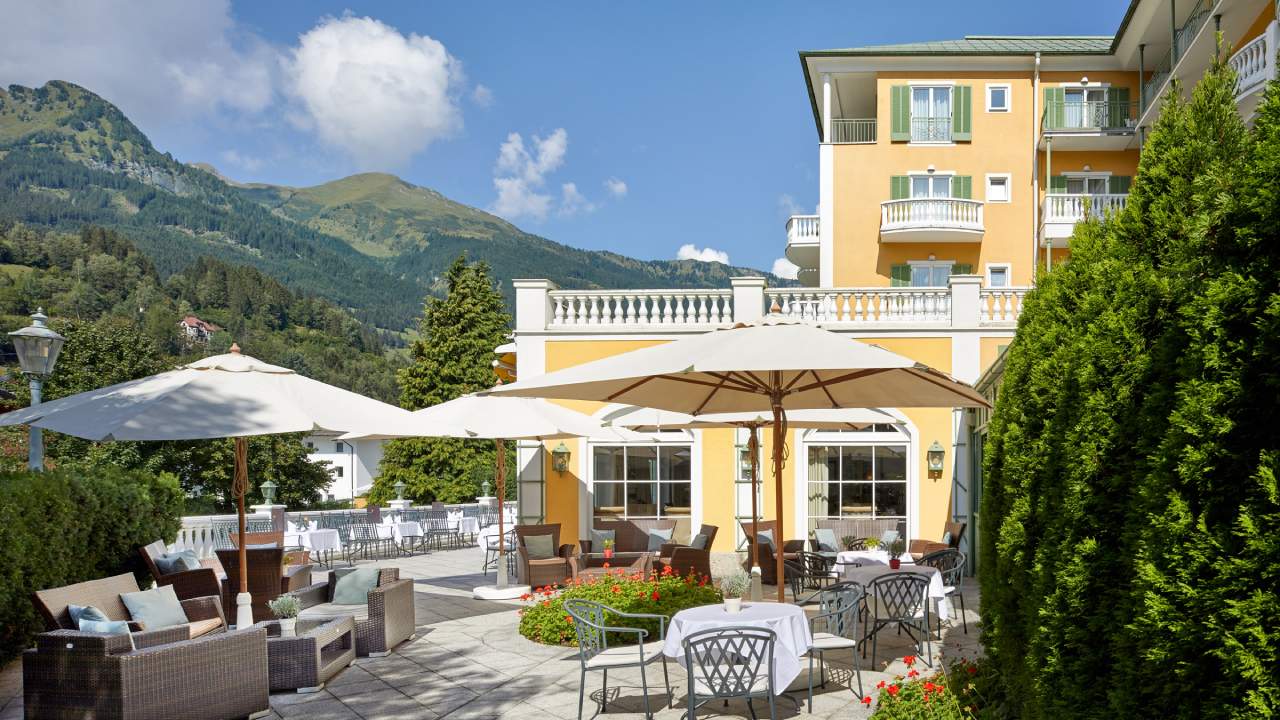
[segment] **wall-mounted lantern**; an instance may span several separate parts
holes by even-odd
[[[562,440],[551,452],[553,460],[552,464],[554,470],[558,473],[563,474],[568,471],[571,452]]]
[[[936,481],[942,477],[945,460],[945,450],[939,442],[934,441],[927,451],[926,456],[929,478]]]
[[[277,488],[277,484],[269,480],[267,480],[260,484],[260,491],[265,505],[273,505],[275,502]]]

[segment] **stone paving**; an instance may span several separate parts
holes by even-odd
[[[321,720],[414,718],[468,720],[495,718],[553,718],[571,720],[578,716],[579,663],[576,648],[543,646],[523,639],[517,632],[519,602],[501,603],[472,600],[470,589],[487,581],[478,571],[483,553],[474,547],[377,562],[401,568],[401,576],[415,580],[418,636],[384,658],[360,658],[316,694],[275,693],[271,698],[272,719],[305,718]],[[871,714],[845,685],[851,675],[847,655],[842,664],[835,656],[828,659],[829,680],[826,690],[815,689],[813,718],[865,718]],[[600,718],[643,718],[639,670],[610,672],[606,712]],[[943,630],[943,642],[933,642],[935,658],[973,657],[979,652],[975,625],[978,596],[972,579],[964,588],[970,627],[967,636],[958,624]],[[887,630],[880,638],[880,669],[862,671],[863,686],[871,690],[879,680],[907,672],[900,658],[915,650],[906,637]],[[668,664],[676,708],[668,708],[657,665],[649,675],[650,701],[658,719],[675,719],[685,714],[685,671],[673,662]],[[22,718],[21,669],[16,662],[0,673],[0,720]],[[744,702],[732,702],[727,708],[716,702],[699,709],[700,716],[751,717]],[[601,691],[599,673],[590,673],[583,718],[597,714]],[[781,697],[777,703],[779,717],[807,716],[806,708]],[[803,672],[792,685],[789,694],[804,701],[807,681]],[[756,703],[757,714],[767,715],[767,704]]]

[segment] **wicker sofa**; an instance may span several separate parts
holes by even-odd
[[[702,524],[697,534],[701,534],[707,538],[705,548],[699,549],[686,545],[674,543],[664,544],[660,551],[659,568],[670,567],[673,573],[681,577],[687,577],[691,572],[706,578],[711,578],[710,555],[718,529],[716,525]]]
[[[248,570],[248,591],[251,596],[251,606],[254,622],[260,622],[274,618],[268,606],[269,602],[282,594],[303,590],[311,585],[311,565],[284,565],[284,549],[277,548],[249,548],[245,550]],[[236,607],[236,596],[240,592],[239,551],[232,549],[220,549],[215,552],[226,574],[222,581],[221,593],[223,606],[228,609]]]
[[[160,586],[172,586],[180,600],[210,596],[221,596],[221,587],[218,571],[211,567],[202,567],[198,569],[167,573],[162,573],[155,561],[167,553],[166,544],[161,540],[157,540],[140,548],[139,551],[156,584]]]
[[[98,607],[110,620],[131,620],[128,611],[120,598],[121,594],[136,592],[140,589],[134,576],[130,573],[34,592],[33,603],[43,618],[48,631],[66,630],[76,631],[67,609],[70,604]],[[188,619],[189,625],[151,631],[131,621],[135,644],[147,644],[154,641],[149,637],[154,633],[160,633],[155,640],[163,642],[193,638],[226,631],[226,623],[220,600],[215,596],[188,599],[180,601]]]
[[[749,521],[742,521],[741,525],[747,541],[747,554],[742,567],[750,573],[756,551],[756,536],[758,532],[767,531],[773,534],[776,547],[777,523],[771,520],[754,524]],[[765,545],[761,547],[759,560],[762,584],[777,585],[776,556],[772,546]],[[784,560],[798,558],[797,554],[805,549],[805,540],[793,540],[782,542],[782,549]],[[786,580],[792,579],[792,572],[799,569],[788,566]]]
[[[332,603],[337,581],[343,571],[331,572],[327,581],[292,593],[298,598],[303,609],[298,617],[306,619],[351,615],[356,623],[357,655],[376,657],[387,655],[395,646],[414,637],[416,630],[413,580],[400,580],[398,568],[381,568],[377,586],[368,593],[367,602],[363,605],[340,605]]]
[[[559,584],[573,577],[581,565],[575,546],[560,543],[560,524],[543,524],[541,525],[517,525],[514,529],[516,540],[517,566],[519,583],[537,588]],[[552,546],[557,548],[555,557],[544,559],[531,559],[524,542],[529,536],[552,535]]]

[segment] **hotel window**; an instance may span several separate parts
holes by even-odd
[[[1049,194],[1073,194],[1084,195],[1125,194],[1129,192],[1132,180],[1131,176],[1094,174],[1065,174],[1050,177],[1048,190]]]
[[[952,118],[952,88],[948,86],[929,87],[911,86],[911,142],[947,142],[951,140]]]
[[[810,519],[850,517],[907,519],[907,460],[908,446],[900,436],[901,442],[885,441],[872,444],[849,445],[845,444],[813,445],[808,446],[808,506]],[[878,431],[875,435],[889,435]],[[901,436],[895,429],[894,434]]]
[[[987,264],[987,286],[992,288],[999,287],[1008,287],[1010,283],[1010,266],[1006,264]]]
[[[597,519],[687,517],[691,514],[692,445],[656,445],[593,446],[593,515]]]
[[[735,430],[740,442],[735,447],[736,468],[735,483],[735,521],[736,550],[746,550],[746,537],[741,528],[741,522],[750,522],[752,509],[751,496],[752,484],[750,454],[746,440],[747,430]],[[763,514],[762,484],[756,483],[756,506],[758,511]],[[757,458],[762,476],[764,472],[763,456]]]
[[[344,453],[346,450],[345,444],[342,442],[335,442],[335,453]]]
[[[943,288],[948,286],[950,276],[954,274],[970,274],[973,270],[972,265],[965,263],[955,263],[949,260],[921,260],[891,266],[891,287],[930,287]]]
[[[986,86],[986,108],[987,112],[1009,112],[1011,108],[1011,88],[1009,84],[990,84]]]
[[[990,174],[986,176],[986,201],[996,203],[1008,203],[1011,199],[1011,178],[1009,174]]]
[[[338,478],[342,478],[344,474],[342,467],[338,466],[333,468],[333,472],[334,476]]]
[[[890,140],[896,142],[933,143],[968,142],[972,137],[971,124],[972,86],[940,83],[935,84],[895,85],[890,88]]]

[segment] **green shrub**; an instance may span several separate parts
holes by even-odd
[[[158,539],[172,540],[181,524],[182,496],[176,478],[107,468],[92,473],[67,471],[0,473],[0,574],[0,660],[7,659],[29,646],[32,635],[45,629],[30,596],[35,591],[133,571],[144,587],[149,583],[137,548]]]
[[[646,577],[619,569],[604,577],[593,577],[571,581],[564,588],[548,587],[539,589],[521,598],[531,603],[521,610],[520,633],[528,639],[545,644],[570,645],[577,643],[572,621],[563,606],[565,599],[576,598],[596,601],[624,613],[650,613],[671,616],[682,609],[718,603],[723,600],[720,592],[704,577],[693,574],[682,578],[667,572],[662,574],[652,573]],[[624,618],[606,619],[610,624],[642,628],[649,631],[648,640],[657,640],[659,621]],[[609,637],[609,642],[636,642],[635,634],[624,633]]]

